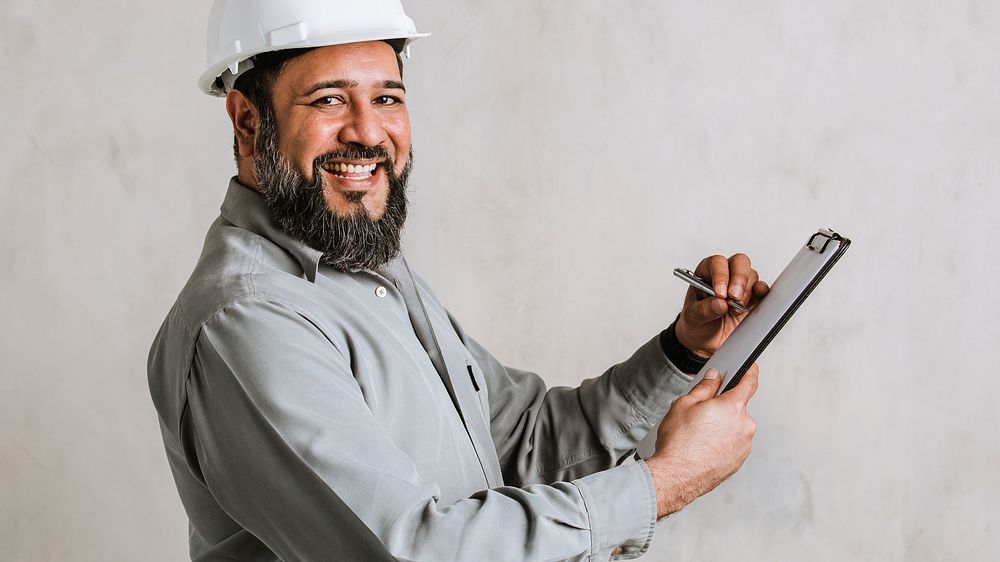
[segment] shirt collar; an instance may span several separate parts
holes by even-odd
[[[311,282],[315,282],[321,256],[321,252],[288,235],[275,222],[261,195],[257,191],[245,186],[233,176],[221,208],[221,215],[232,224],[266,238],[292,255],[300,264],[306,278]]]

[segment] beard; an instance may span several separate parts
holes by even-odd
[[[395,174],[395,164],[385,148],[350,144],[343,149],[318,156],[312,163],[312,182],[279,152],[277,129],[273,114],[269,109],[260,112],[260,132],[255,148],[253,167],[263,198],[277,224],[290,236],[321,252],[321,262],[341,271],[368,269],[373,270],[392,260],[400,253],[402,228],[407,214],[406,186],[412,164],[412,149],[400,174]],[[382,166],[388,180],[388,193],[384,211],[380,217],[371,217],[360,201],[363,193],[348,193],[345,198],[356,205],[348,217],[337,216],[327,205],[324,193],[325,184],[321,168],[328,160],[335,159],[383,159]]]

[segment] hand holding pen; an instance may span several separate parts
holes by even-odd
[[[707,281],[696,275],[690,270],[682,268],[674,268],[674,275],[683,280],[695,288],[710,296],[716,296],[716,292],[713,287],[709,285]],[[726,301],[729,306],[742,313],[746,313],[750,310],[739,302],[731,298],[727,298]]]
[[[750,258],[743,254],[738,253],[729,258],[718,255],[706,258],[700,262],[693,272],[679,269],[674,273],[691,285],[685,298],[684,306],[675,324],[675,333],[679,342],[696,356],[708,358],[718,349],[747,313],[769,290],[767,284],[760,280],[758,275],[751,265]]]

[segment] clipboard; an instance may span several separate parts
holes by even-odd
[[[806,243],[773,283],[768,294],[740,323],[725,342],[708,361],[696,376],[689,389],[699,382],[710,367],[717,369],[723,382],[720,392],[724,392],[735,386],[764,350],[846,251],[851,241],[830,229],[821,229],[807,239]]]
[[[703,379],[706,372],[711,368],[718,369],[722,382],[720,394],[734,387],[793,315],[848,249],[851,241],[830,229],[821,229],[807,239],[806,243],[772,284],[769,292],[747,315],[696,375],[687,388],[685,393]],[[645,458],[653,453],[657,431],[655,427],[638,445],[638,454]]]

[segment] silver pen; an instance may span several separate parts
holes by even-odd
[[[711,296],[716,296],[714,288],[709,285],[707,281],[698,276],[693,272],[687,269],[681,268],[674,268],[674,275],[683,280],[695,288]],[[742,313],[750,311],[744,305],[730,298],[725,300],[729,306]]]

